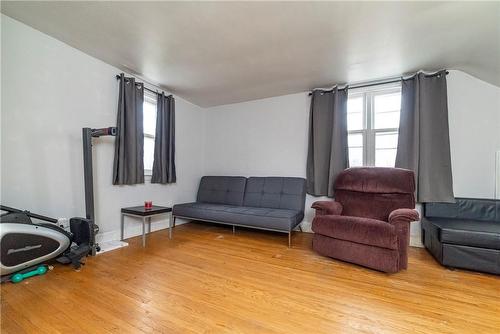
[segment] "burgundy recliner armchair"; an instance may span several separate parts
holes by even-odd
[[[335,201],[320,201],[313,203],[312,208],[316,209],[316,215],[312,223],[312,229],[315,233],[313,239],[313,249],[320,254],[385,272],[393,273],[406,268],[408,260],[407,251],[409,244],[409,232],[410,222],[418,220],[420,216],[415,209],[415,182],[414,173],[409,170],[394,168],[368,167],[348,168],[339,174],[335,182]]]

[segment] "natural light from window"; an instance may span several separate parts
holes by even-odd
[[[144,169],[146,175],[151,175],[153,166],[154,154],[155,133],[156,125],[157,102],[156,97],[152,94],[145,94],[144,98],[143,107],[143,121],[144,143]]]
[[[348,133],[349,163],[351,167],[362,166],[394,167],[397,149],[398,133],[401,99],[401,90],[400,85],[385,86],[373,87],[369,90],[358,90],[354,89],[349,92],[347,109],[348,121]]]

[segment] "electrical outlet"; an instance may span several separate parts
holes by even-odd
[[[69,230],[70,228],[69,219],[67,218],[58,218],[57,225],[61,227],[66,230]]]

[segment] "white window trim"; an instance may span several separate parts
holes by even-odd
[[[355,134],[361,134],[363,138],[363,161],[362,166],[375,166],[375,155],[376,151],[375,147],[376,137],[376,133],[389,133],[394,132],[398,133],[399,128],[388,128],[374,129],[374,109],[372,105],[374,102],[374,96],[382,94],[380,93],[387,94],[401,92],[401,85],[398,81],[397,83],[383,84],[375,86],[360,88],[356,88],[349,90],[348,94],[349,94],[348,98],[362,96],[364,100],[364,109],[362,114],[363,120],[363,129],[355,130],[348,130],[348,135]]]

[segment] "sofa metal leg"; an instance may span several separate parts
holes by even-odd
[[[303,231],[301,224],[299,224],[299,228],[300,232],[304,232]]]
[[[176,217],[176,216],[171,217],[173,218],[172,227],[175,227]]]
[[[235,234],[235,230],[236,228],[234,224],[232,227],[232,233]]]
[[[288,248],[291,248],[291,239],[292,231],[289,231],[288,236]]]

